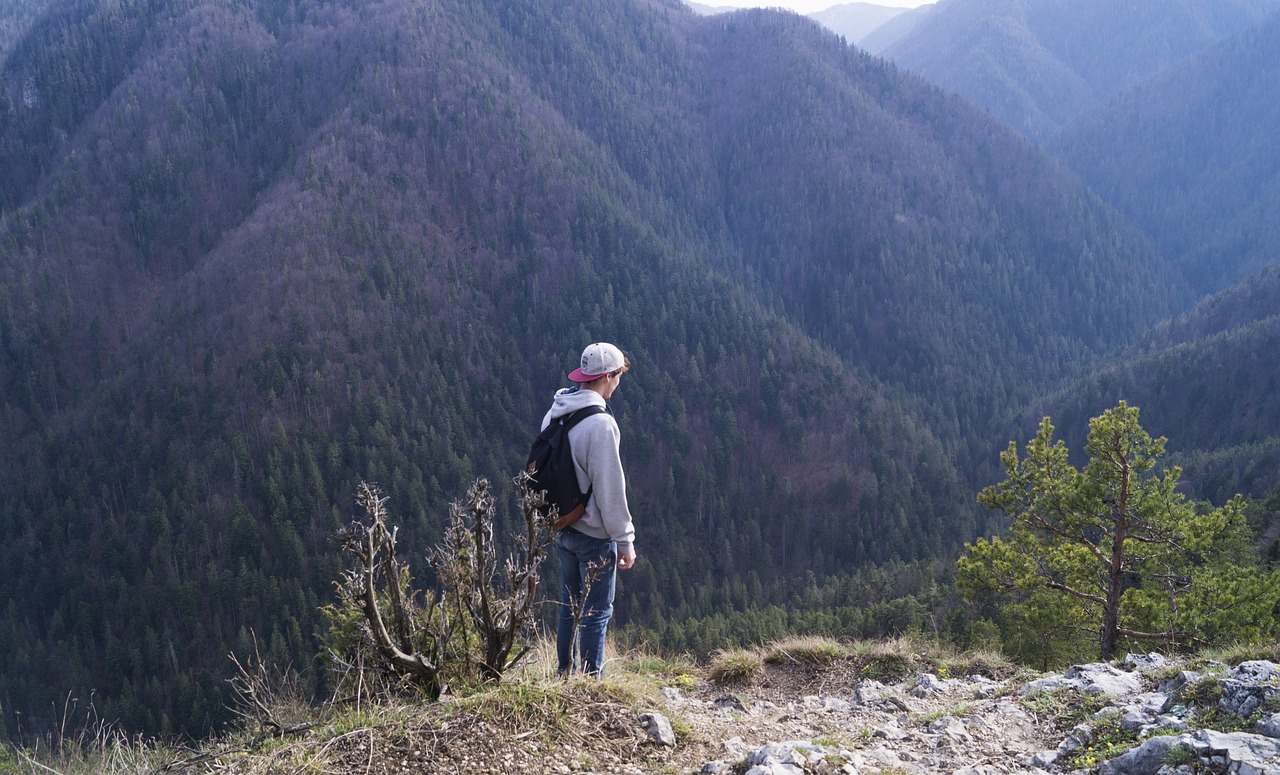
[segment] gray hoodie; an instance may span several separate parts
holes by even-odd
[[[614,416],[606,412],[587,417],[570,430],[569,438],[580,488],[584,493],[592,487],[592,494],[583,517],[572,526],[583,533],[599,539],[611,539],[617,543],[619,553],[624,554],[632,549],[634,542],[634,527],[627,503],[625,477],[619,455],[620,432]],[[604,398],[595,391],[572,387],[557,391],[551,407],[542,421],[543,430],[554,419],[591,405],[606,406]]]

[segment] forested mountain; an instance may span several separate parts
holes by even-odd
[[[720,6],[704,4],[685,0],[684,4],[697,13],[701,15],[714,15],[724,13],[731,13],[738,9],[732,6]]]
[[[892,44],[904,37],[924,18],[932,11],[936,3],[928,3],[909,9],[878,26],[865,35],[857,42],[858,46],[874,54],[880,54]]]
[[[1174,462],[1185,467],[1184,483],[1197,496],[1220,504],[1238,492],[1260,498],[1276,485],[1280,462],[1280,309],[1280,264],[1202,302],[1193,311],[1160,325],[1135,346],[1049,399],[1042,407],[1069,439],[1084,439],[1089,418],[1122,399],[1142,408],[1144,426],[1157,435],[1167,435]]]
[[[6,0],[0,7],[0,63],[4,62],[16,41],[48,4],[48,0]]]
[[[923,8],[913,9],[862,2],[834,4],[828,8],[806,14],[810,18],[843,37],[850,43],[858,43],[867,35],[900,15],[919,13]],[[685,0],[686,4],[696,12],[702,15],[713,15],[736,12],[737,8],[730,6],[719,6],[696,3]]]
[[[849,43],[857,43],[874,30],[894,18],[910,10],[902,7],[895,7],[863,2],[837,4],[823,10],[808,13],[808,16],[834,32],[845,37]]]
[[[1280,5],[1276,0],[1083,0],[945,0],[934,5],[903,37],[876,52],[983,107],[1036,142],[1043,141],[1075,117],[1115,93],[1212,44],[1255,25]]]
[[[587,341],[616,341],[636,362],[616,398],[642,561],[621,583],[620,617],[665,626],[664,614],[708,615],[711,597],[740,611],[795,579],[844,579],[877,563],[933,558],[990,525],[972,502],[972,474],[1010,434],[1011,407],[1179,308],[1187,290],[1159,267],[1152,248],[1058,165],[977,109],[857,50],[803,17],[759,10],[703,19],[673,0],[532,4],[518,0],[223,2],[219,0],[57,0],[13,47],[0,84],[0,408],[6,433],[0,506],[0,693],[7,724],[38,730],[71,691],[131,729],[203,731],[223,717],[227,651],[249,654],[255,633],[266,659],[306,667],[340,565],[335,533],[351,513],[359,480],[381,484],[410,558],[439,537],[447,507],[477,475],[503,485],[519,467],[550,396]]]
[[[1280,258],[1280,149],[1274,139],[1280,135],[1280,105],[1275,84],[1280,83],[1280,17],[1277,13],[1266,22],[1169,69],[1159,77],[1117,96],[1064,130],[1052,145],[1104,198],[1128,214],[1151,235],[1161,249],[1201,293],[1212,293],[1251,275]]]

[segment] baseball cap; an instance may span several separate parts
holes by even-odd
[[[625,361],[623,354],[616,346],[608,343],[599,342],[588,345],[584,350],[581,357],[581,366],[568,375],[568,380],[579,383],[591,382],[605,375],[624,367]]]

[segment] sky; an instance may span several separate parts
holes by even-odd
[[[858,1],[859,0],[698,0],[701,4],[716,7],[723,6],[744,8],[749,7],[780,7],[790,9],[802,14],[806,14],[827,9],[835,5]],[[877,5],[912,8],[934,0],[861,0]]]

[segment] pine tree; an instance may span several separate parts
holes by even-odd
[[[1180,469],[1156,469],[1165,449],[1166,438],[1153,438],[1139,425],[1139,410],[1122,402],[1091,421],[1086,451],[1090,461],[1079,471],[1069,463],[1066,443],[1053,440],[1053,426],[1046,416],[1021,459],[1014,443],[1000,456],[1007,479],[980,492],[978,502],[1005,513],[1012,522],[1009,535],[971,543],[958,562],[962,584],[970,591],[989,589],[1023,592],[1023,598],[1042,590],[1073,599],[1063,610],[1081,611],[1097,627],[1099,659],[1110,660],[1122,640],[1153,642],[1175,647],[1263,637],[1275,628],[1273,611],[1280,600],[1280,579],[1262,572],[1248,550],[1252,544],[1239,496],[1220,508],[1199,508],[1176,491]]]

